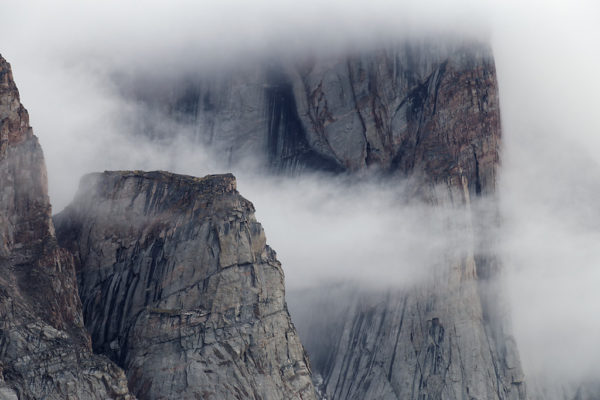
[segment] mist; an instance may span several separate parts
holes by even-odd
[[[450,34],[491,41],[499,79],[504,144],[498,192],[502,223],[497,251],[502,257],[515,334],[526,373],[580,380],[600,376],[600,348],[595,344],[600,334],[600,210],[596,200],[600,194],[600,120],[595,116],[600,106],[600,28],[595,20],[600,10],[595,2],[528,1],[389,1],[261,2],[147,2],[143,8],[132,2],[3,2],[0,6],[0,52],[12,65],[15,78],[36,135],[40,138],[47,162],[51,201],[58,212],[72,199],[82,174],[109,169],[162,169],[199,176],[228,171],[222,160],[199,145],[185,127],[158,118],[150,123],[172,123],[169,129],[183,131],[174,141],[149,141],[130,134],[133,119],[140,118],[140,107],[123,96],[113,77],[115,73],[133,76],[143,72],[161,80],[164,72],[185,74],[197,69],[216,70],[228,65],[266,57],[274,53],[297,57],[304,52],[346,51],[406,38]],[[404,188],[390,188],[377,183],[351,185],[322,176],[308,176],[294,182],[261,176],[250,168],[235,169],[240,192],[256,204],[257,216],[284,266],[287,287],[298,289],[341,277],[370,284],[409,285],[419,279],[443,253],[469,244],[448,241],[449,232],[443,221],[458,211],[434,209],[424,204],[402,201]]]

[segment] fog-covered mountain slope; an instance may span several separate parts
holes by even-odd
[[[47,191],[46,167],[40,145],[30,126],[28,113],[21,103],[9,64],[0,55],[0,398],[9,400],[26,399],[131,399],[123,371],[106,358],[92,353],[90,338],[84,327],[81,305],[78,295],[73,259],[69,252],[59,247],[56,240]]]
[[[375,50],[347,52],[331,56],[321,54],[293,59],[285,57],[224,68],[220,71],[191,73],[181,76],[157,73],[160,78],[139,76],[120,77],[119,82],[126,96],[136,101],[148,113],[136,123],[138,132],[157,138],[171,137],[174,127],[163,121],[175,121],[182,132],[191,132],[199,146],[207,146],[212,153],[234,165],[247,158],[257,159],[272,170],[297,172],[307,169],[336,172],[361,170],[370,167],[393,173],[422,174],[437,183],[449,176],[459,180],[462,175],[469,176],[468,184],[478,192],[494,178],[493,165],[498,158],[499,116],[494,62],[489,47],[479,43],[444,40],[440,42],[417,40]]]
[[[600,104],[600,52],[594,51],[600,41],[598,2],[356,0],[281,2],[261,0],[146,2],[142,7],[135,1],[8,1],[0,2],[2,54],[11,61],[22,99],[44,152],[48,174],[48,191],[55,213],[71,203],[82,175],[94,171],[169,171],[190,176],[234,173],[240,192],[252,202],[285,273],[286,303],[298,336],[310,360],[312,377],[319,396],[327,398],[527,398],[531,400],[591,400],[599,397],[600,358],[598,305],[600,301],[600,211],[596,200],[600,194],[600,119],[595,117]],[[15,371],[17,358],[23,375],[4,373],[2,396],[15,397],[17,384],[54,397],[83,392],[82,384],[54,389],[59,372],[40,379],[41,353],[54,362],[53,352],[34,352],[37,362],[20,356],[40,330],[28,333],[16,350],[0,341],[1,369]],[[21,331],[23,314],[44,322],[47,307],[75,293],[73,275],[63,274],[38,288],[10,284],[4,298],[22,307],[0,315],[1,332]],[[97,329],[91,346],[122,364],[132,345],[125,342],[123,313],[131,302],[121,298],[131,277],[120,270],[113,281],[115,304],[99,304],[95,312],[106,316],[107,333]],[[6,179],[0,188],[8,216],[38,208],[31,200],[44,191],[26,189],[25,180]],[[7,238],[21,230],[54,243],[44,232],[48,224],[14,221],[0,225]],[[124,395],[124,375],[112,364],[102,360],[107,376],[104,390]],[[9,171],[19,176],[40,163],[37,155],[26,162],[19,156],[18,167]],[[38,282],[29,277],[17,278],[11,260],[0,274],[10,281]],[[66,339],[56,348],[61,355],[78,353],[77,340]],[[17,145],[4,130],[0,150],[14,155]],[[71,371],[78,362],[67,356],[52,371]],[[95,370],[98,360],[86,349],[79,358],[91,360],[81,371]],[[31,240],[23,238],[8,253],[20,254]],[[183,390],[186,371],[175,371],[177,390]],[[33,300],[18,300],[19,293],[42,293]],[[260,370],[243,364],[238,369],[251,375]],[[63,294],[53,297],[44,291],[61,286]]]
[[[448,216],[447,224],[464,226],[465,246],[437,260],[428,277],[411,288],[387,288],[375,293],[360,288],[343,298],[331,298],[331,319],[309,312],[295,319],[316,371],[322,378],[321,391],[330,399],[526,399],[524,378],[496,277],[501,268],[490,247],[496,222],[494,200],[501,137],[498,92],[493,56],[484,44],[447,42],[443,45],[417,42],[347,55],[321,56],[299,61],[278,60],[244,69],[221,72],[210,79],[204,76],[187,77],[187,84],[175,81],[168,91],[162,86],[134,86],[128,90],[143,106],[194,132],[197,140],[233,165],[252,155],[272,172],[295,175],[309,169],[364,177],[366,171],[376,171],[390,184],[410,181],[414,198],[439,207],[451,206],[466,211],[467,218]],[[323,303],[330,289],[326,286],[306,295],[296,294],[291,309]],[[158,139],[170,133],[140,126],[140,132]],[[482,213],[477,206],[483,200],[493,205]],[[410,261],[397,259],[398,266]]]

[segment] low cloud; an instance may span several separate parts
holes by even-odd
[[[347,1],[261,2],[145,2],[143,8],[133,1],[117,2],[2,2],[1,53],[13,64],[15,78],[48,162],[51,198],[57,212],[69,202],[83,173],[108,169],[163,169],[195,175],[224,172],[227,166],[198,143],[183,125],[142,113],[139,105],[124,97],[112,77],[148,74],[159,80],[167,73],[186,73],[200,69],[208,70],[265,56],[274,51],[297,56],[304,51],[321,52],[368,46],[379,42],[448,32],[491,40],[497,62],[504,140],[499,192],[502,227],[498,250],[506,269],[506,282],[519,349],[527,372],[577,379],[598,375],[600,320],[598,310],[600,303],[600,209],[596,200],[600,194],[600,121],[596,117],[600,104],[600,53],[595,50],[600,42],[600,31],[595,20],[599,10],[595,2],[527,1]],[[319,176],[292,181],[263,177],[242,168],[236,172],[241,193],[256,203],[257,216],[284,265],[289,286],[299,288],[322,280],[345,276],[363,281],[391,279],[399,285],[418,278],[420,265],[431,265],[434,258],[453,246],[441,221],[456,210],[433,210],[425,205],[398,201],[403,191],[373,183],[348,186]],[[138,117],[182,133],[171,141],[146,141],[129,132]]]

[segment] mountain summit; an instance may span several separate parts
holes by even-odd
[[[107,355],[126,370],[131,390],[141,399],[186,398],[223,399],[315,399],[308,361],[287,310],[284,295],[284,275],[274,251],[267,246],[264,231],[255,218],[253,205],[238,193],[233,175],[214,175],[198,178],[162,172],[115,171],[85,176],[74,202],[55,217],[59,242],[75,254],[85,321],[96,351]]]

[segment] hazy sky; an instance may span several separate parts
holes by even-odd
[[[51,198],[57,212],[71,200],[81,174],[92,171],[123,168],[165,169],[197,175],[218,172],[218,162],[181,141],[159,149],[154,143],[133,142],[124,135],[126,117],[137,109],[118,96],[109,79],[111,71],[184,71],[192,66],[209,68],[277,50],[295,52],[310,49],[326,51],[344,46],[362,47],[381,39],[455,32],[490,40],[494,50],[498,72],[504,141],[499,192],[504,223],[500,248],[507,270],[507,283],[521,355],[528,372],[542,369],[558,374],[598,374],[600,323],[600,140],[600,22],[600,6],[595,1],[380,1],[180,1],[150,2],[90,1],[3,1],[0,5],[0,53],[12,64],[17,84],[47,158]],[[430,261],[408,256],[409,249],[421,249],[442,235],[434,218],[428,226],[418,222],[431,212],[420,207],[399,209],[392,206],[394,193],[362,187],[342,190],[308,179],[293,185],[269,180],[246,182],[240,177],[239,190],[256,204],[258,217],[284,265],[289,286],[340,272],[325,267],[335,264],[360,274],[363,257],[378,253],[380,276],[385,276],[390,261],[407,256],[413,263],[397,273],[398,281],[414,274],[414,266]],[[396,237],[406,238],[405,247],[389,249]],[[370,247],[372,254],[364,254],[360,249]],[[360,205],[371,204],[379,213]],[[351,229],[359,223],[363,231]],[[300,242],[308,251],[297,249]]]

